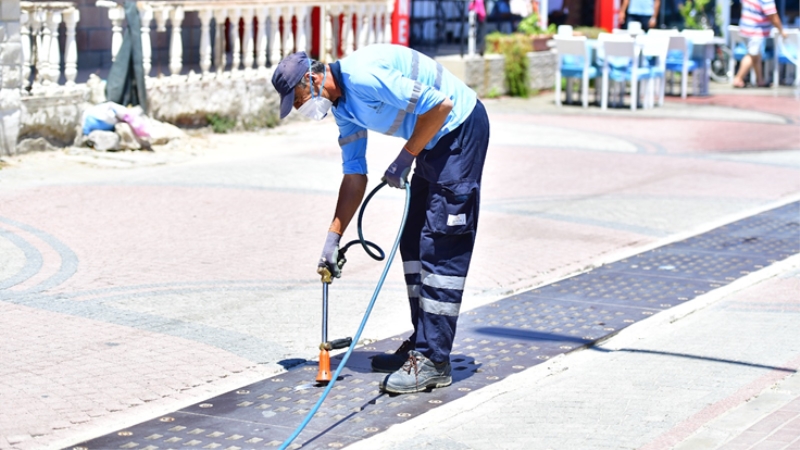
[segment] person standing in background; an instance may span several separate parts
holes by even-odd
[[[763,87],[767,86],[763,80],[763,73],[761,61],[761,55],[765,47],[766,38],[770,35],[772,26],[777,28],[782,37],[786,39],[786,33],[782,26],[780,18],[777,12],[774,0],[741,0],[742,10],[739,26],[740,35],[747,38],[747,54],[743,57],[738,71],[734,78],[733,86],[739,88],[745,87],[744,76],[748,74],[751,68],[755,70],[757,85]]]
[[[660,6],[660,0],[622,0],[619,13],[619,26],[627,28],[628,22],[639,22],[646,33],[650,28],[656,27],[658,13]]]

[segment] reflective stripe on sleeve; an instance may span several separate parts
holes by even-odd
[[[343,146],[367,137],[367,130],[362,130],[353,134],[339,139],[338,142],[340,146]]]
[[[437,63],[437,69],[436,78],[435,82],[434,87],[437,91],[440,90],[441,86],[442,79],[444,67],[441,64]]]
[[[460,309],[460,303],[455,303],[441,302],[423,297],[419,297],[419,307],[424,311],[431,314],[450,316],[458,316]]]
[[[421,83],[415,81],[413,89],[411,98],[404,112],[410,113],[414,113],[413,112],[420,97],[421,91],[422,91],[422,87]]]
[[[465,285],[465,277],[452,276],[438,275],[430,273],[426,271],[422,271],[421,274],[422,284],[428,286],[435,288],[446,289],[463,290]]]
[[[393,122],[385,134],[389,135],[393,135],[398,131],[404,120],[407,113],[413,112],[421,92],[421,85],[417,81],[419,70],[419,55],[416,51],[412,51],[412,62],[410,79],[415,81],[415,83],[411,98],[405,110],[399,110]]]
[[[420,294],[420,290],[421,286],[419,285],[408,285],[407,288],[407,294],[409,298],[418,298]]]

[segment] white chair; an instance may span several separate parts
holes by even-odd
[[[680,31],[676,29],[662,29],[652,28],[648,30],[647,35],[656,36],[669,36],[680,35]]]
[[[607,109],[609,94],[609,78],[620,87],[620,99],[624,98],[626,82],[630,81],[631,91],[631,111],[636,110],[639,94],[638,88],[639,78],[638,50],[635,41],[629,36],[618,34],[600,33],[598,40],[603,52],[601,106],[603,110]]]
[[[569,37],[573,36],[573,27],[570,25],[559,25],[557,29],[557,36],[565,36]]]
[[[640,22],[636,21],[629,21],[627,25],[627,29],[629,34],[633,36],[637,36],[643,34],[643,30],[642,25]]]
[[[688,78],[689,72],[694,72],[697,68],[697,62],[691,59],[691,45],[685,36],[678,33],[671,32],[663,34],[669,37],[668,51],[665,68],[666,72],[665,76],[668,80],[671,94],[674,81],[674,74],[678,71],[681,75],[681,98],[686,99],[688,92]],[[697,81],[697,77],[693,77],[693,93],[698,93]],[[658,31],[652,34],[658,36]],[[649,30],[652,32],[656,30]]]
[[[648,64],[647,68],[642,70],[640,77],[647,80],[647,90],[644,103],[645,108],[653,108],[657,95],[659,106],[663,106],[666,83],[666,63],[668,52],[670,35],[648,34],[638,38],[642,45],[642,55],[649,60],[655,60],[654,63]]]
[[[680,34],[684,36],[693,42],[707,42],[713,40],[714,36],[714,31],[710,29],[699,30],[685,29]]]
[[[788,74],[790,68],[793,68],[794,76],[794,81],[793,83],[796,88],[800,88],[800,72],[798,69],[798,60],[800,57],[800,30],[796,29],[785,30],[788,38],[784,39],[780,34],[776,34],[775,41],[775,64],[773,70],[773,88],[778,89],[780,82],[780,66],[782,65],[786,68],[787,74],[787,84],[790,84]]]
[[[597,68],[591,65],[591,56],[587,46],[587,40],[585,36],[562,36],[556,35],[554,38],[557,54],[557,65],[555,75],[555,101],[557,106],[561,106],[561,80],[562,76],[566,78],[568,83],[567,100],[570,101],[570,79],[581,78],[581,96],[583,108],[588,108],[589,80],[597,77]]]

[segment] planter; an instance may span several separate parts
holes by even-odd
[[[532,51],[535,52],[545,51],[549,51],[549,46],[548,48],[547,42],[552,39],[552,35],[540,35],[532,36],[531,42],[532,46]]]

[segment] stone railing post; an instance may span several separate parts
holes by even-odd
[[[296,38],[295,46],[297,51],[308,51],[306,28],[306,21],[307,7],[297,7],[296,12],[297,27]]]
[[[312,22],[312,7],[305,7],[306,10],[304,23],[305,31],[306,35],[307,51],[310,50],[311,44],[311,36],[313,35]]]
[[[217,72],[223,72],[227,63],[225,48],[225,24],[227,16],[227,10],[223,9],[220,9],[213,12],[216,28],[214,48],[214,66]]]
[[[377,15],[377,9],[376,5],[372,4],[366,6],[367,12],[368,27],[367,40],[367,45],[369,45],[377,42],[376,36],[377,36],[375,23]]]
[[[150,32],[150,24],[152,21],[154,16],[153,9],[146,5],[140,12],[141,28],[140,27],[141,35],[143,65],[144,75],[149,76],[152,66],[152,50]]]
[[[355,49],[354,43],[353,22],[352,23],[353,15],[353,9],[349,4],[344,6],[342,26],[343,26],[342,37],[344,41],[342,46],[345,57],[346,56],[352,53]]]
[[[210,23],[214,13],[209,9],[204,9],[198,13],[201,24],[201,36],[199,53],[200,55],[200,63],[201,71],[204,75],[208,73],[211,66],[211,58]]]
[[[0,29],[4,30],[5,37],[0,40],[0,73],[3,73],[0,77],[0,155],[12,155],[16,153],[16,144],[20,129],[21,113],[21,96],[23,65],[23,52],[20,33],[21,27],[21,10],[19,0],[2,0],[3,4],[0,8]]]
[[[123,33],[122,22],[124,18],[124,10],[120,7],[116,7],[108,9],[108,16],[112,24],[112,40],[111,45],[112,61],[114,61],[122,45],[123,37]]]
[[[169,66],[171,75],[175,76],[179,75],[182,69],[182,58],[183,46],[181,32],[181,27],[184,17],[184,11],[182,7],[177,7],[170,11],[170,22],[172,27],[172,31],[170,41],[170,61]]]
[[[65,68],[64,73],[67,87],[75,85],[75,81],[77,74],[77,56],[78,56],[75,38],[76,34],[76,25],[80,18],[79,10],[72,8],[63,12],[63,17],[65,25]]]
[[[259,70],[265,69],[267,62],[267,52],[268,48],[267,43],[267,33],[269,12],[268,8],[260,8],[256,11],[256,15],[258,23],[258,33],[256,39],[256,63]]]
[[[20,22],[20,36],[22,56],[22,87],[25,88],[29,83],[31,68],[31,52],[32,44],[31,37],[30,14],[26,11],[21,11]]]
[[[228,15],[230,23],[228,39],[231,44],[232,62],[231,71],[237,71],[240,69],[241,59],[241,41],[239,35],[239,24],[241,17],[241,8],[233,8],[228,11]]]
[[[253,22],[254,14],[254,8],[247,8],[242,11],[243,22],[244,20],[243,35],[244,39],[243,46],[243,61],[245,70],[248,71],[252,70],[254,62]]]
[[[269,36],[268,43],[270,55],[269,59],[271,66],[277,65],[282,56],[282,41],[280,33],[279,21],[281,14],[281,7],[271,7],[269,10]]]
[[[384,11],[385,5],[376,5],[375,8],[375,22],[374,26],[375,38],[375,43],[384,43],[383,35],[384,33],[383,20]]]
[[[49,31],[45,25],[46,21],[46,13],[41,10],[36,10],[32,16],[32,32],[35,44],[35,69],[34,90],[38,90],[46,81],[45,75],[49,72],[48,47],[50,42],[49,35]]]
[[[361,43],[360,38],[362,35],[363,22],[362,18],[363,14],[363,5],[353,5],[352,9],[354,25],[354,48],[357,49],[361,47]]]
[[[59,11],[50,11],[47,16],[47,21],[46,25],[49,32],[49,43],[47,47],[47,57],[49,70],[45,72],[46,80],[52,84],[57,84],[60,76],[60,68],[61,56],[58,35],[58,29],[62,19],[62,13]]]
[[[284,57],[292,53],[294,49],[294,36],[292,32],[292,19],[294,15],[294,7],[288,6],[283,8],[283,13],[282,17],[283,21],[283,34],[282,38],[283,42],[283,50]]]
[[[392,23],[391,16],[393,11],[391,9],[387,4],[384,8],[383,16],[384,30],[384,42],[389,44],[392,40]]]
[[[362,48],[369,44],[369,27],[370,29],[369,20],[370,20],[369,7],[368,5],[361,5],[359,9],[359,29],[358,44],[358,48]]]
[[[331,62],[335,60],[334,53],[334,46],[333,27],[332,25],[334,18],[338,16],[336,8],[330,5],[325,5],[325,14],[321,14],[321,17],[324,17],[324,22],[321,27],[321,32],[323,29],[325,33],[321,33],[321,36],[324,36],[324,47],[323,62]]]

